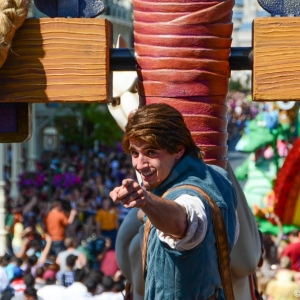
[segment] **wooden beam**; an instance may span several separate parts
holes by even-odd
[[[109,102],[111,95],[111,75],[109,63],[110,59],[110,49],[112,45],[112,25],[108,20],[101,18],[94,19],[80,18],[44,18],[40,19],[27,19],[15,35],[9,55],[5,63],[0,70],[0,102],[21,102],[36,103],[59,102]]]
[[[299,37],[300,27],[300,18],[294,17],[274,17],[270,18],[258,18],[254,20],[253,31],[253,47],[254,51],[253,66],[253,101],[285,101],[300,100],[300,41]]]

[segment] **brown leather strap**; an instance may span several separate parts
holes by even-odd
[[[230,262],[229,247],[226,228],[224,221],[223,216],[219,208],[212,198],[204,191],[196,186],[188,185],[183,185],[175,188],[171,189],[164,193],[163,198],[172,191],[185,188],[191,189],[196,191],[202,195],[209,204],[211,208],[212,214],[212,218],[216,240],[218,255],[218,262],[222,281],[222,285],[224,290],[226,300],[234,300],[234,296],[230,272]],[[143,273],[145,277],[146,266],[146,262],[147,250],[148,239],[151,227],[151,223],[149,219],[148,219],[145,225],[144,231],[143,248],[142,254],[143,256]]]
[[[131,283],[127,282],[125,286],[125,295],[122,296],[124,296],[124,300],[130,300],[131,298],[131,285],[132,287]]]
[[[151,222],[148,218],[144,226],[144,234],[143,238],[142,253],[142,267],[144,279],[146,278],[146,266],[147,252],[148,240],[151,228]]]
[[[252,275],[251,273],[249,276],[248,274],[250,288],[251,298],[252,300],[256,300],[255,291],[255,289]]]

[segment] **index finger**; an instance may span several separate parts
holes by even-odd
[[[134,180],[129,178],[127,179],[122,180],[122,185],[125,187],[127,187],[133,184],[134,182]]]
[[[120,190],[120,189],[124,188],[121,186],[119,187],[114,188],[114,190],[112,190],[109,194],[109,195],[112,199],[114,201],[118,200],[118,193]]]

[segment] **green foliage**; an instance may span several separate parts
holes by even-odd
[[[123,133],[109,112],[107,108],[106,104],[101,104],[93,103],[91,104],[66,104],[60,105],[60,115],[55,117],[55,125],[59,132],[64,142],[76,144],[85,148],[88,147],[92,147],[95,140],[97,140],[112,147],[116,142],[121,141]]]
[[[242,85],[241,85],[240,81],[235,81],[231,79],[229,81],[229,91],[242,91],[243,89]]]

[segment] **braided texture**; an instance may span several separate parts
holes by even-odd
[[[196,144],[204,153],[204,159],[208,163],[226,167],[227,161],[227,116],[226,95],[228,91],[228,82],[230,71],[228,60],[231,46],[232,22],[232,10],[235,0],[133,0],[134,12],[134,30],[135,50],[137,54],[138,69],[137,67],[140,103],[147,105],[155,103],[166,103],[178,109],[182,114]]]
[[[0,67],[3,65],[6,59],[7,55],[9,49],[16,30],[22,25],[27,16],[29,5],[31,1],[29,0],[0,0]]]

